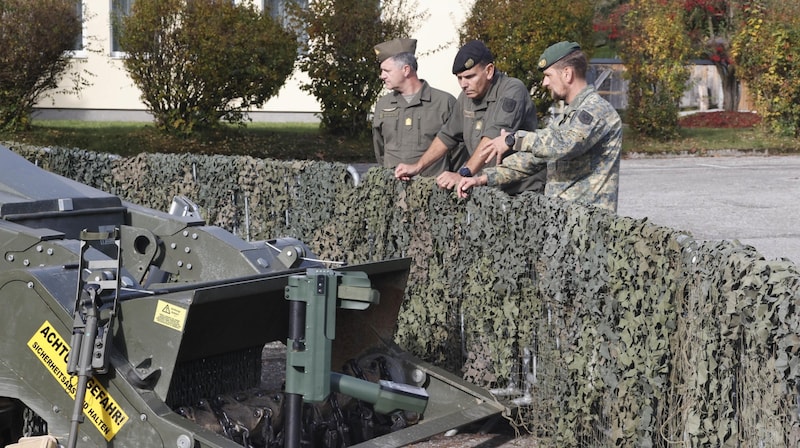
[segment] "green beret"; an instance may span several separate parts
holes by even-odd
[[[415,53],[417,41],[416,39],[408,39],[404,38],[402,39],[394,39],[374,46],[374,50],[379,62],[382,62],[401,53]]]
[[[570,54],[581,49],[579,44],[576,42],[563,41],[549,46],[542,54],[538,62],[538,67],[540,71],[544,71],[558,61]]]
[[[491,52],[484,43],[478,40],[473,40],[462,46],[455,57],[452,72],[453,74],[457,74],[469,69],[478,64],[487,64],[495,61]]]

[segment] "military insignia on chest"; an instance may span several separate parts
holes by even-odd
[[[413,119],[410,117],[406,117],[405,122],[405,126],[411,126],[413,122]]]
[[[482,120],[479,120],[475,122],[475,130],[478,131],[482,130]]]

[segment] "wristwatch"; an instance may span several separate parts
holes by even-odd
[[[513,148],[515,146],[516,140],[515,133],[510,133],[506,135],[505,139],[505,143],[509,148]]]
[[[463,177],[472,177],[472,173],[470,169],[468,167],[464,166],[458,170],[458,174]]]

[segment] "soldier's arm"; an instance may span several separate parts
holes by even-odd
[[[378,165],[382,167],[384,160],[384,142],[380,127],[376,126],[373,126],[372,132],[374,152]]]
[[[398,164],[395,170],[395,177],[401,180],[409,180],[434,163],[447,155],[448,149],[447,145],[437,136],[434,139],[428,148],[416,163],[412,164]]]

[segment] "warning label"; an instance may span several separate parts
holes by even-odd
[[[64,340],[58,332],[54,330],[49,322],[47,320],[27,343],[29,347],[67,393],[74,399],[77,391],[78,377],[67,374],[67,359],[70,349],[68,342]],[[94,378],[90,378],[87,383],[87,390],[83,406],[84,414],[103,435],[107,441],[111,440],[119,430],[128,420],[128,416],[103,386]]]
[[[181,332],[183,331],[184,325],[186,318],[187,310],[184,308],[159,299],[157,304],[154,318],[154,322]]]

